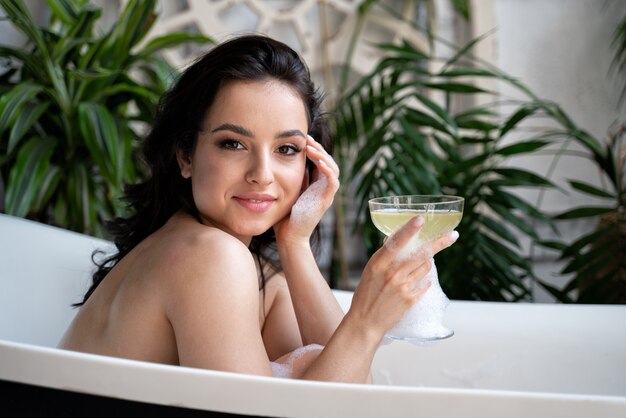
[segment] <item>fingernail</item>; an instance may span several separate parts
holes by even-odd
[[[312,151],[316,151],[320,152],[317,149],[310,145],[306,145],[307,150]]]
[[[324,161],[320,159],[319,162],[319,164],[326,167],[328,166]]]
[[[455,230],[450,233],[450,237],[452,241],[453,242],[454,242],[459,238],[459,234],[458,231]]]
[[[412,219],[414,219],[414,223],[416,227],[420,227],[424,225],[425,220],[423,217],[419,215]]]
[[[310,140],[315,142],[315,140],[311,135],[307,135],[307,136]]]

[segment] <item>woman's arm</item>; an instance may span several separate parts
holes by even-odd
[[[305,189],[293,207],[289,216],[274,226],[277,245],[282,267],[286,278],[303,344],[315,344],[326,345],[342,320],[343,313],[332,292],[320,271],[310,246],[311,233],[333,201],[334,196],[339,186],[339,168],[329,154],[312,137],[307,138],[307,156],[316,166],[310,184],[307,177],[304,184]]]
[[[344,314],[326,281],[320,271],[308,241],[283,247],[279,246],[279,252],[284,273],[286,278],[303,344],[315,344],[326,345],[342,320]]]
[[[368,378],[373,357],[386,331],[397,322],[407,309],[417,301],[429,286],[415,286],[430,270],[430,258],[440,250],[452,244],[457,237],[452,233],[425,246],[421,252],[408,260],[404,260],[403,249],[422,226],[424,221],[420,216],[407,223],[390,238],[392,245],[385,245],[369,260],[353,298],[352,305],[345,318],[325,280],[320,273],[309,246],[309,236],[314,227],[331,204],[338,185],[339,168],[322,147],[310,138],[307,144],[307,155],[316,165],[316,174],[311,185],[306,189],[294,206],[290,216],[275,226],[278,249],[303,342],[321,344],[326,346],[319,356],[310,362],[300,377],[307,379],[354,382],[365,382]]]
[[[161,273],[168,276],[162,291],[162,297],[165,313],[174,331],[180,365],[194,367],[270,376],[272,372],[261,334],[259,319],[259,296],[257,272],[253,258],[248,249],[239,240],[217,229],[202,227],[206,230],[176,244],[176,254],[170,254],[167,265],[169,270]]]
[[[419,217],[405,224],[392,238],[394,245],[385,245],[372,256],[365,268],[359,285],[355,291],[350,309],[317,359],[313,361],[301,377],[305,379],[351,382],[363,382],[367,380],[375,353],[386,331],[394,325],[409,308],[420,299],[429,286],[417,286],[418,282],[423,279],[431,268],[430,259],[435,254],[454,243],[459,235],[450,233],[426,245],[413,258],[403,261],[402,251],[423,224],[423,219]]]

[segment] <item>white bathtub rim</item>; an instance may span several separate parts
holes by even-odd
[[[27,384],[155,404],[242,414],[276,416],[345,416],[354,407],[362,409],[358,416],[380,416],[388,402],[403,403],[399,410],[404,411],[409,403],[434,416],[446,416],[450,395],[457,401],[454,410],[463,407],[469,417],[480,416],[480,404],[485,409],[497,408],[498,399],[509,417],[536,416],[548,416],[555,412],[580,412],[580,408],[587,408],[588,413],[614,414],[626,412],[626,397],[614,396],[485,389],[368,385],[294,380],[241,374],[168,365],[83,353],[0,340],[0,379]],[[155,390],[149,386],[150,377],[160,376],[165,382],[173,381],[173,388]],[[104,369],[107,376],[86,372],[84,365]],[[180,380],[189,384],[184,393],[171,391]],[[228,387],[250,391],[229,397]],[[297,405],[287,402],[277,405],[276,398],[297,399]],[[522,407],[518,412],[508,409],[507,405],[519,402]],[[52,368],[42,373],[38,362]],[[214,390],[221,392],[216,397]],[[30,367],[23,367],[26,362]]]
[[[388,391],[431,391],[443,393],[482,393],[490,395],[498,394],[513,395],[570,399],[583,397],[601,400],[622,400],[626,403],[626,396],[585,394],[575,394],[555,392],[543,392],[471,388],[416,387],[416,386],[370,384],[372,385],[331,382],[327,382],[280,378],[196,368],[135,360],[74,351],[48,347],[43,347],[30,344],[0,340],[0,347],[4,346],[15,349],[28,351],[34,354],[38,353],[46,355],[60,356],[88,362],[92,361],[105,363],[116,364],[133,368],[146,368],[174,373],[178,371],[182,372],[208,376],[225,379],[267,382],[278,384],[329,387],[336,389],[353,389],[369,391],[373,388]]]

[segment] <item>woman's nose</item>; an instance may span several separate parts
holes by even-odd
[[[247,172],[246,177],[247,182],[262,185],[268,185],[272,183],[274,177],[272,169],[270,157],[263,153],[255,156],[251,158],[250,165]]]

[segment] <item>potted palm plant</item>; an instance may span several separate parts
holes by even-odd
[[[0,6],[13,26],[25,35],[28,42],[22,49],[0,44],[0,185],[4,185],[4,195],[0,196],[6,213],[31,218],[89,234],[104,236],[103,220],[121,214],[124,208],[118,199],[124,184],[134,182],[141,173],[141,166],[136,153],[136,140],[144,126],[151,121],[159,97],[165,90],[176,71],[158,54],[161,50],[190,42],[209,43],[210,39],[204,36],[175,33],[146,41],[146,37],[157,17],[155,10],[156,0],[139,0],[126,3],[119,17],[108,30],[97,27],[102,11],[87,1],[49,0],[50,18],[46,26],[36,24],[23,0],[0,0]]]
[[[355,227],[362,227],[366,246],[370,252],[380,245],[381,236],[372,225],[367,212],[367,200],[376,196],[410,194],[448,194],[464,196],[466,200],[464,216],[458,229],[463,239],[456,243],[438,263],[441,284],[448,295],[455,299],[501,300],[513,301],[531,298],[531,284],[536,281],[562,302],[624,302],[626,269],[624,253],[626,234],[624,171],[626,149],[624,145],[625,127],[617,129],[606,144],[575,124],[558,104],[541,99],[520,82],[472,56],[472,48],[481,37],[460,48],[452,58],[443,60],[405,41],[402,45],[381,45],[388,54],[374,70],[343,96],[336,108],[336,134],[344,183],[350,182],[357,204],[359,215]],[[556,187],[550,179],[513,165],[515,157],[539,153],[552,144],[563,145],[573,140],[586,148],[588,159],[598,165],[607,185],[604,189],[579,181],[568,181],[572,189],[603,200],[605,204],[571,209],[552,217],[543,212],[539,203],[527,201],[513,191],[518,187],[545,191]],[[537,278],[521,244],[523,239],[532,245],[555,249],[567,263],[561,274],[574,276],[560,289]],[[571,243],[544,239],[539,234],[539,226],[546,225],[558,236],[554,221],[602,216],[597,229]],[[477,77],[486,77],[514,88],[523,99],[504,103],[494,94],[484,91],[467,81]],[[616,32],[616,68],[624,70],[626,27],[623,23]],[[492,98],[481,105],[470,105],[456,112],[452,105],[457,96],[471,97],[477,95]],[[525,121],[535,117],[547,118],[551,127],[529,133],[523,129]],[[570,296],[574,289],[578,291],[577,299]]]
[[[478,38],[459,48],[451,58],[442,59],[409,43],[379,46],[388,53],[375,69],[344,94],[335,109],[335,131],[344,184],[350,184],[344,191],[353,190],[359,216],[354,227],[362,228],[368,250],[377,248],[382,237],[371,224],[367,211],[368,198],[389,194],[449,194],[465,196],[466,204],[463,220],[458,229],[463,238],[438,262],[442,285],[451,298],[512,301],[530,299],[532,283],[538,281],[521,241],[528,241],[533,245],[554,246],[539,235],[540,227],[546,226],[556,233],[553,221],[536,202],[528,201],[515,192],[516,188],[548,190],[557,187],[548,179],[514,164],[516,157],[542,152],[547,146],[575,140],[594,148],[598,145],[564,113],[558,104],[539,98],[522,83],[472,56],[472,47],[483,38]],[[479,88],[469,81],[477,77],[488,78],[514,88],[522,99],[504,103],[497,95]],[[552,128],[529,132],[523,127],[530,118],[548,118]],[[459,96],[469,98],[464,103],[472,103],[476,95],[492,99],[456,111],[452,105]],[[361,12],[365,15],[375,2],[364,2]],[[432,42],[441,42],[426,31]],[[342,197],[338,202],[350,200]]]
[[[579,128],[562,113],[555,116],[562,120],[572,139],[578,142],[584,151],[582,164],[594,164],[600,175],[599,185],[577,180],[568,181],[571,189],[589,197],[590,204],[564,211],[555,217],[560,220],[589,220],[596,223],[596,227],[571,242],[560,240],[553,240],[542,243],[546,246],[556,250],[561,261],[566,262],[559,274],[566,282],[560,287],[541,282],[545,289],[561,302],[594,303],[626,303],[626,123],[617,123],[615,128],[611,129],[606,140],[599,139]],[[613,63],[617,80],[621,85],[621,105],[626,97],[626,16],[617,24],[612,43],[615,53]]]
[[[478,67],[460,54],[447,62],[436,72],[429,71],[425,61],[436,59],[407,42],[400,46],[384,45],[389,54],[374,71],[349,92],[337,106],[336,136],[346,181],[351,178],[368,249],[372,250],[380,244],[381,237],[373,227],[367,216],[367,201],[374,196],[412,194],[447,194],[463,196],[466,202],[463,220],[457,229],[463,237],[438,263],[441,283],[448,295],[453,299],[521,300],[530,298],[529,280],[535,279],[531,266],[521,251],[520,236],[539,241],[534,222],[551,225],[551,219],[536,207],[511,191],[515,187],[546,188],[555,187],[549,180],[522,168],[507,165],[510,157],[532,153],[552,143],[550,136],[540,133],[511,142],[505,140],[524,120],[534,114],[544,113],[549,104],[532,98],[515,103],[515,110],[507,115],[499,115],[495,103],[473,107],[459,113],[452,112],[449,105],[453,95],[488,93],[461,79],[475,76],[492,77],[525,89],[521,84],[492,69]],[[432,91],[442,92],[448,100],[443,106],[430,98]],[[470,54],[467,47],[462,54]]]
[[[569,278],[561,288],[542,282],[545,288],[561,302],[593,303],[626,303],[626,179],[625,175],[626,161],[626,124],[611,132],[606,144],[589,135],[581,142],[586,149],[586,160],[596,164],[602,176],[604,188],[581,181],[570,181],[571,188],[599,202],[571,209],[557,215],[555,219],[597,219],[597,226],[587,233],[572,242],[550,241],[543,244],[558,251],[560,260],[565,261],[565,265],[559,274]]]

